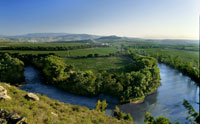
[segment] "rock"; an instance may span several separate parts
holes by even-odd
[[[26,94],[25,98],[30,99],[36,101],[40,100],[39,99],[39,97],[33,93],[29,93],[27,94]]]
[[[11,98],[11,97],[7,95],[7,91],[4,87],[0,86],[0,100],[4,99],[5,100],[10,100]]]
[[[12,114],[11,114],[7,117],[7,121],[12,124],[26,124],[26,118],[24,117],[20,117],[18,114],[14,113]]]
[[[18,114],[14,113],[8,113],[7,111],[3,110],[1,110],[0,113],[0,124],[27,124],[27,121],[25,117],[20,117]]]
[[[0,94],[0,101],[2,99],[7,100],[11,100],[11,97],[7,95],[3,95],[2,97]]]
[[[0,95],[7,95],[7,91],[4,87],[0,86]]]
[[[51,114],[57,117],[58,115],[56,113],[52,112],[51,113]]]
[[[7,117],[9,113],[8,112],[4,110],[0,110],[0,118],[6,118]]]
[[[0,124],[7,124],[7,121],[5,119],[1,119],[0,117]]]

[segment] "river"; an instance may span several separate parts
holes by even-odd
[[[134,121],[139,124],[143,124],[144,117],[146,112],[149,112],[155,116],[164,116],[170,118],[171,122],[179,121],[183,124],[186,120],[185,119],[187,115],[187,111],[182,104],[184,99],[188,100],[198,112],[199,108],[199,105],[195,103],[199,102],[199,87],[188,77],[183,75],[179,72],[169,67],[164,64],[159,64],[161,79],[161,85],[156,92],[146,97],[143,103],[137,104],[127,104],[119,105],[120,110],[126,113],[130,113],[132,116]],[[67,103],[74,104],[82,106],[86,106],[91,109],[94,108],[96,103],[98,99],[106,99],[109,104],[108,111],[107,109],[107,114],[111,114],[112,110],[115,105],[119,104],[119,102],[116,98],[106,95],[101,94],[97,97],[87,97],[71,94],[64,91],[58,89],[52,86],[46,85],[41,83],[39,73],[37,70],[30,66],[25,68],[24,74],[26,82],[21,88],[22,89],[29,92],[33,92],[47,95],[49,97]]]

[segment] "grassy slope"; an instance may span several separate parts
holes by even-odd
[[[38,101],[30,101],[25,99],[24,97],[26,93],[25,91],[20,90],[16,87],[12,86],[9,86],[3,83],[0,83],[0,85],[7,89],[8,93],[8,95],[12,97],[12,100],[8,101],[0,101],[0,108],[6,110],[10,112],[15,112],[22,116],[26,117],[28,119],[28,123],[31,124],[43,124],[41,123],[49,124],[53,123],[64,124],[93,124],[91,123],[100,124],[130,124],[133,122],[122,120],[118,120],[112,117],[110,117],[102,113],[98,112],[94,110],[90,110],[87,108],[74,105],[72,105],[60,102],[56,100],[51,99],[43,95],[36,94],[39,96],[40,100]],[[51,112],[55,112],[58,116],[53,115]]]

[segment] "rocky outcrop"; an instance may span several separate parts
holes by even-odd
[[[4,110],[0,110],[0,124],[27,124],[27,119],[24,117],[19,116],[17,113],[10,113]]]
[[[33,93],[27,93],[25,97],[26,98],[30,100],[38,101],[39,99],[39,97]]]
[[[4,99],[5,100],[10,100],[11,98],[11,97],[7,95],[7,91],[4,87],[0,86],[0,100]]]

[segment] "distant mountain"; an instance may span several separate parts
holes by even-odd
[[[198,40],[191,40],[177,39],[162,39],[164,40],[159,40],[160,42],[165,43],[174,43],[178,44],[182,43],[186,43],[189,44],[187,43],[192,44],[198,44]]]
[[[32,33],[28,34],[12,36],[0,35],[0,38],[3,39],[20,42],[70,42],[68,41],[73,42],[98,42],[109,43],[123,41],[139,41],[154,42],[168,44],[185,44],[183,43],[192,44],[198,44],[198,41],[196,40],[190,40],[172,39],[160,39],[162,40],[154,39],[135,38],[133,37],[121,37],[113,35],[109,36],[102,36],[86,34],[80,34],[62,33]]]
[[[29,34],[22,35],[10,36],[2,36],[2,38],[5,38],[18,41],[25,42],[50,42],[63,41],[67,41],[82,40],[86,40],[99,38],[100,36],[95,35],[83,34],[77,34],[61,33],[31,33]],[[1,35],[0,37],[1,39]]]
[[[4,38],[8,36],[5,35],[0,35],[0,38]]]
[[[61,41],[70,41],[79,40],[83,40],[96,39],[100,37],[100,36],[95,35],[83,34],[68,34],[66,35],[55,37]]]
[[[130,40],[128,38],[124,37],[120,37],[114,35],[110,36],[104,36],[97,39],[95,40],[99,42],[109,43],[122,41],[126,40]]]
[[[28,34],[14,36],[10,36],[8,37],[17,38],[38,38],[51,37],[56,37],[60,36],[67,35],[67,33],[32,33]]]
[[[117,40],[122,39],[122,37],[114,36],[116,35],[112,35],[110,36],[104,36],[97,39],[98,40]]]

